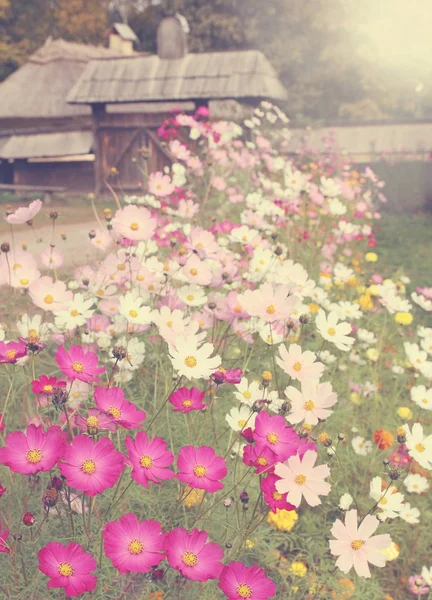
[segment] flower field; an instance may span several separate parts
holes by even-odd
[[[209,121],[205,108],[191,115],[174,114],[157,132],[175,161],[163,172],[143,173],[143,195],[131,196],[114,192],[115,208],[97,207],[99,227],[87,236],[92,260],[76,268],[65,267],[59,246],[62,216],[39,202],[3,211],[14,242],[1,244],[0,409],[0,597],[30,599],[77,597],[116,600],[285,600],[334,599],[400,600],[432,597],[430,472],[432,467],[432,289],[400,268],[387,270],[384,251],[375,238],[386,188],[370,167],[360,172],[330,146],[326,154],[316,155],[303,146],[294,156],[288,153],[289,121],[279,109],[264,101],[242,125]],[[43,212],[52,220],[52,235],[41,254],[32,254],[14,238],[15,227],[28,223],[28,236]]]

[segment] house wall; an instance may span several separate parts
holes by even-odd
[[[24,160],[18,160],[14,162],[14,184],[58,186],[65,187],[68,191],[81,192],[91,192],[94,188],[94,175],[92,162],[55,162],[29,163]]]

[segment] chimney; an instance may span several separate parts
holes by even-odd
[[[176,14],[177,15],[165,17],[160,23],[157,32],[157,53],[160,58],[170,60],[183,58],[187,53],[187,35],[189,32],[189,27],[186,19],[182,15]]]
[[[138,42],[138,38],[133,31],[127,24],[119,23],[114,23],[109,32],[109,49],[121,54],[128,55],[132,55],[135,51],[133,46],[134,42]]]

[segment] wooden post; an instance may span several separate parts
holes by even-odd
[[[106,112],[104,103],[97,103],[92,105],[92,120],[93,142],[93,148],[95,156],[94,167],[95,191],[96,198],[98,197],[102,191],[104,182],[103,163],[103,149],[100,131],[100,122],[104,117]]]

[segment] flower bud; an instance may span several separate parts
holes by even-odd
[[[59,490],[63,488],[63,481],[60,477],[56,476],[54,476],[51,481],[51,487],[56,488],[54,489]]]
[[[44,493],[42,498],[42,502],[45,508],[48,509],[55,506],[57,504],[58,498],[58,494],[57,490],[53,487],[49,487]]]
[[[332,440],[327,432],[323,432],[318,435],[318,441],[325,447],[330,447],[332,444]]]
[[[33,526],[35,524],[36,520],[34,515],[30,512],[27,512],[23,514],[22,520],[23,524],[29,527]]]
[[[405,427],[399,427],[396,431],[397,436],[397,440],[399,444],[404,444],[406,441],[406,432],[404,428]]]
[[[10,244],[6,242],[1,244],[0,248],[3,253],[8,253],[10,250]]]
[[[159,581],[163,579],[165,574],[165,571],[162,569],[155,569],[151,574],[151,579],[154,581]]]
[[[245,491],[241,493],[239,497],[241,502],[245,504],[249,502],[249,496],[247,492]]]

